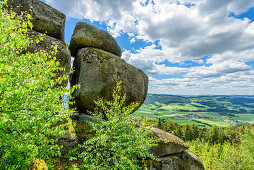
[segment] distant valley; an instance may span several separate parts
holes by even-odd
[[[169,119],[175,121],[173,122],[180,125],[187,124],[194,124],[200,127],[205,127],[214,125],[221,126],[225,126],[231,124],[239,125],[244,124],[254,123],[254,95],[236,95],[226,96],[222,95],[196,96],[182,96],[170,95],[152,94],[148,94],[146,99],[142,107],[134,113],[134,115],[147,117],[150,119],[160,119],[161,121],[165,121]]]

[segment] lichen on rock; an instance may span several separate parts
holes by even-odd
[[[75,59],[74,64],[74,69],[75,71],[72,77],[71,85],[80,84],[80,88],[76,90],[73,94],[76,103],[75,105],[78,111],[85,114],[87,110],[93,112],[95,107],[96,107],[94,101],[102,98],[108,101],[112,100],[113,88],[114,90],[117,81],[122,81],[122,93],[126,95],[126,99],[125,104],[128,105],[134,102],[139,102],[141,106],[145,99],[147,94],[148,84],[148,78],[145,73],[141,70],[127,63],[122,59],[115,55],[106,51],[99,49],[88,47],[79,50]]]
[[[151,128],[151,132],[150,136],[157,141],[157,145],[153,146],[150,150],[151,153],[158,157],[160,157],[177,153],[179,153],[187,149],[188,149],[188,145],[181,139],[176,136],[173,135],[157,128]]]

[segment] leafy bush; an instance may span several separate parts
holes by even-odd
[[[28,28],[30,24],[31,15],[24,13],[20,16],[13,12],[7,10],[2,6],[6,5],[6,0],[0,1],[0,92],[0,169],[25,169],[36,157],[46,159],[52,156],[60,155],[60,148],[57,144],[57,138],[68,125],[68,121],[70,112],[64,109],[66,104],[60,99],[65,95],[66,91],[65,87],[55,86],[69,77],[55,78],[56,74],[59,70],[58,63],[54,57],[58,46],[52,47],[52,52],[48,53],[41,51],[34,53],[24,53],[32,40],[27,37]],[[39,39],[35,40],[37,43],[44,38],[42,35]]]
[[[149,133],[149,129],[145,128],[145,124],[134,117],[131,114],[135,109],[138,105],[138,103],[134,103],[128,106],[124,106],[125,96],[121,97],[120,84],[121,83],[117,83],[116,89],[113,93],[113,101],[104,101],[101,99],[95,102],[97,106],[97,108],[93,114],[98,120],[98,123],[90,123],[93,128],[95,132],[95,136],[87,141],[81,146],[83,151],[80,156],[83,161],[81,168],[88,169],[141,169],[137,164],[146,158],[154,158],[148,151],[151,146],[153,141],[146,135]],[[103,120],[104,117],[107,121]]]

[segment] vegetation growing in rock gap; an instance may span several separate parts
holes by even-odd
[[[97,106],[94,113],[90,113],[94,116],[99,120],[99,122],[90,124],[95,132],[95,136],[84,143],[81,147],[81,153],[78,157],[82,159],[81,169],[142,169],[138,165],[141,161],[147,158],[154,158],[148,151],[153,144],[153,140],[148,137],[149,130],[146,126],[143,121],[132,116],[131,114],[138,105],[138,103],[134,103],[128,106],[124,106],[125,100],[125,96],[121,96],[121,92],[120,83],[117,83],[116,88],[113,93],[113,101],[104,101],[102,98],[95,102]],[[106,117],[107,121],[104,120]]]

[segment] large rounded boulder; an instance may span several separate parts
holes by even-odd
[[[141,70],[125,62],[124,60],[113,54],[99,49],[87,47],[79,50],[76,57],[74,61],[74,73],[71,81],[72,85],[80,84],[80,88],[76,90],[73,94],[76,103],[74,104],[79,112],[83,113],[87,111],[94,111],[95,105],[94,101],[102,98],[108,101],[112,100],[113,89],[115,89],[116,81],[122,81],[122,86],[121,86],[123,94],[126,94],[126,98],[125,105],[129,105],[133,102],[139,102],[141,106],[145,99],[147,94],[148,84],[148,78],[145,73]]]
[[[32,15],[32,19],[31,21],[33,25],[33,30],[41,33],[45,33],[50,36],[61,40],[64,41],[64,34],[65,22],[66,18],[64,14],[41,1],[37,0],[8,0],[8,8],[12,8],[16,13],[20,13],[21,11],[25,11]]]
[[[120,57],[121,57],[121,49],[112,35],[105,31],[95,27],[87,23],[83,22],[78,22],[75,27],[70,43],[70,48],[72,56],[76,56],[77,53],[79,49],[87,47],[92,47],[104,50],[114,54]]]

